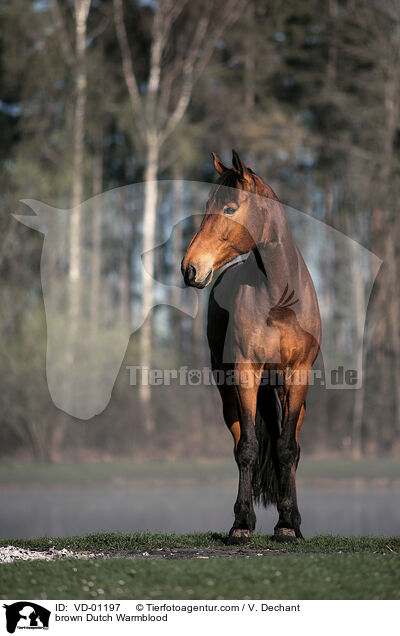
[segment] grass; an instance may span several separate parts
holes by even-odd
[[[226,536],[208,533],[181,535],[144,532],[131,534],[104,533],[62,538],[40,538],[0,542],[38,550],[54,546],[59,549],[68,548],[77,551],[115,551],[118,556],[108,559],[16,562],[0,565],[0,596],[4,599],[32,598],[37,599],[130,599],[327,599],[400,599],[400,538],[320,536],[290,544],[278,544],[267,536],[254,534],[248,547],[261,550],[271,549],[260,556],[239,556],[235,558],[182,559],[120,558],[120,551],[137,550],[143,552],[163,548],[216,548],[233,552],[242,550],[225,545]]]
[[[324,459],[306,458],[300,461],[298,472],[298,477],[311,478],[342,479],[351,479],[355,478],[368,479],[382,479],[395,480],[400,479],[400,459],[394,458],[364,458],[357,460],[352,460],[348,458],[332,458]]]
[[[206,560],[185,560],[173,561],[141,559],[113,559],[102,561],[22,562],[2,565],[0,569],[0,587],[3,599],[105,599],[258,599],[400,599],[400,573],[398,556],[393,554],[343,554],[298,554],[230,559],[218,558]]]
[[[210,482],[236,479],[237,471],[233,459],[208,461],[147,461],[143,462],[131,461],[61,464],[14,462],[3,462],[0,466],[0,486],[34,484],[75,484],[105,482],[116,480],[193,480],[197,482]],[[316,459],[303,457],[298,470],[299,478],[322,479],[350,479],[354,478],[395,480],[400,479],[400,459],[389,458],[381,459],[363,459],[356,461],[346,458]]]
[[[143,480],[188,479],[203,482],[235,478],[237,470],[233,461],[220,460],[209,462],[199,462],[179,461],[175,462],[161,461],[104,462],[88,463],[54,464],[36,462],[32,463],[14,462],[8,462],[0,464],[0,485],[33,483],[48,485],[57,483],[66,484],[77,484],[97,482],[108,482],[114,480]]]
[[[66,548],[79,551],[137,550],[142,551],[153,550],[159,548],[207,548],[232,549],[231,545],[227,547],[225,543],[227,535],[208,533],[188,534],[184,535],[144,532],[137,532],[132,534],[116,533],[98,533],[79,536],[52,538],[44,537],[28,539],[0,539],[0,546],[12,545],[31,549],[42,550],[53,546],[58,549]],[[278,544],[268,535],[254,534],[248,547],[254,548],[278,550],[283,553],[349,553],[361,553],[400,554],[400,537],[342,537],[330,535],[326,536],[318,536],[293,543],[283,544]]]

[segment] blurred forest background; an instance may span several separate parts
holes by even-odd
[[[398,205],[400,185],[400,4],[398,0],[225,0],[159,0],[17,0],[0,2],[0,178],[1,182],[0,231],[0,436],[2,457],[52,461],[163,458],[217,458],[231,455],[231,439],[223,423],[217,388],[198,386],[179,387],[172,400],[167,386],[141,390],[130,385],[126,365],[133,364],[138,352],[156,368],[174,368],[178,359],[195,369],[209,364],[202,319],[208,293],[201,293],[202,311],[194,321],[172,307],[155,308],[142,329],[132,336],[107,410],[89,421],[79,421],[59,411],[51,401],[46,380],[46,328],[39,268],[44,236],[16,222],[11,213],[28,213],[20,198],[34,198],[60,208],[74,208],[68,244],[70,281],[79,280],[82,255],[79,203],[99,193],[131,183],[145,182],[144,221],[139,229],[147,272],[167,271],[170,281],[181,284],[177,267],[194,228],[189,225],[174,234],[173,260],[161,263],[152,250],[166,215],[158,208],[156,179],[177,179],[173,212],[180,204],[179,180],[214,181],[210,151],[228,160],[232,146],[270,184],[284,203],[309,213],[358,241],[384,260],[369,303],[364,344],[364,383],[359,391],[311,389],[302,437],[303,451],[315,455],[379,456],[400,454],[400,302],[398,276],[400,269],[400,226]],[[152,290],[144,286],[131,255],[133,247],[127,240],[122,264],[106,263],[111,272],[117,272],[119,301],[128,321],[138,294],[144,307],[150,306]],[[95,316],[99,293],[101,229],[93,216],[93,303]],[[338,285],[335,254],[323,275],[327,289]],[[341,321],[340,304],[332,308],[331,321]]]

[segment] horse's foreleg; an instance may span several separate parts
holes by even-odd
[[[274,531],[276,540],[288,541],[303,537],[300,530],[301,518],[297,505],[296,482],[296,471],[300,454],[300,447],[298,443],[298,433],[305,415],[305,407],[304,402],[307,391],[307,386],[291,386],[287,391],[283,414],[282,431],[277,443],[279,492],[277,506],[279,514],[279,519]]]
[[[229,543],[236,543],[247,541],[255,527],[256,517],[253,506],[252,487],[252,477],[253,469],[258,453],[258,443],[255,432],[255,417],[257,398],[257,394],[259,383],[257,374],[251,374],[254,386],[244,388],[240,386],[236,387],[237,403],[239,415],[240,435],[238,441],[235,445],[235,458],[239,473],[239,482],[237,498],[234,506],[235,520],[229,534]]]
[[[232,435],[234,442],[234,452],[236,451],[240,436],[240,430],[239,413],[237,404],[237,400],[234,387],[225,385],[217,385],[220,393],[223,405],[223,414],[225,422]]]

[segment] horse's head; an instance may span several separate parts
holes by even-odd
[[[232,150],[232,168],[228,168],[213,152],[214,167],[220,176],[217,185],[212,188],[206,206],[206,211],[198,231],[191,241],[182,262],[182,274],[187,285],[202,288],[211,282],[214,271],[241,255],[247,253],[256,247],[263,231],[265,215],[261,213],[259,203],[260,198],[253,194],[261,194],[277,199],[271,189],[250,169],[246,167],[236,152]]]

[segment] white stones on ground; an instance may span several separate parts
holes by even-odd
[[[66,549],[66,548],[59,550],[52,547],[44,551],[31,550],[10,545],[5,547],[0,547],[0,563],[9,563],[17,561],[39,560],[50,561],[72,558],[87,559],[103,556],[105,555],[102,553],[77,552]]]

